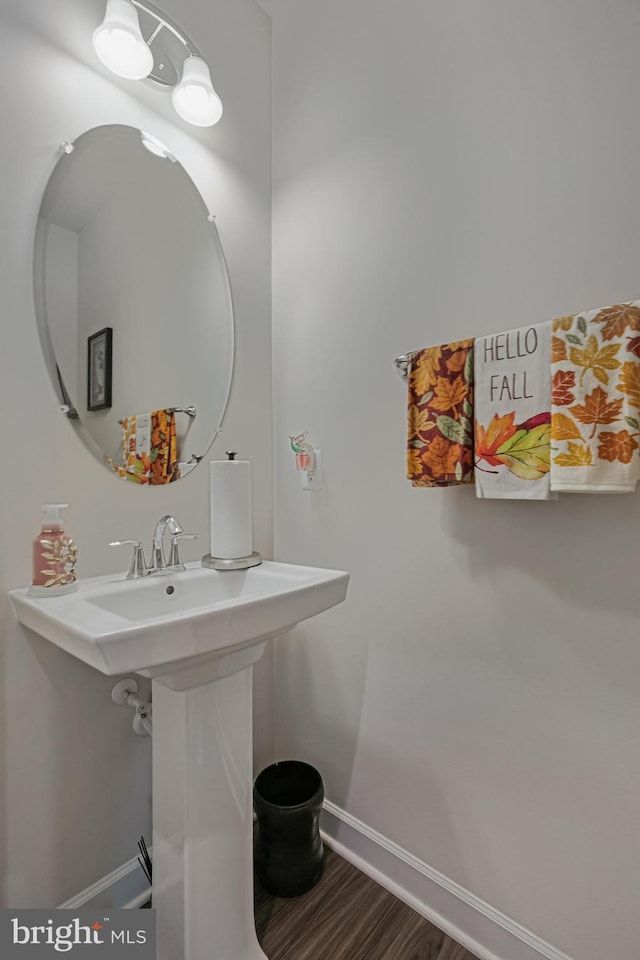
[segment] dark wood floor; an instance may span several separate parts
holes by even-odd
[[[258,938],[269,960],[478,960],[474,956],[334,852],[327,849],[325,871],[322,879],[310,892],[300,897],[288,899],[275,898],[265,892],[256,879],[255,915]]]

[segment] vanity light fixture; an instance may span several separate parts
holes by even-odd
[[[222,115],[223,109],[221,101],[213,88],[208,66],[204,60],[194,55],[185,59],[181,81],[174,89],[172,93],[172,102],[176,111],[185,121],[198,126],[207,126],[215,124]]]
[[[223,111],[221,100],[213,88],[209,68],[195,46],[177,27],[145,0],[107,0],[104,21],[94,32],[92,42],[97,55],[106,67],[116,74],[126,79],[150,79],[163,88],[172,90],[172,101],[177,113],[186,121],[197,126],[210,126],[219,121]],[[147,32],[148,38],[144,39],[143,31]]]
[[[142,35],[136,8],[127,0],[107,0],[104,22],[94,31],[92,42],[99,59],[113,72],[119,76],[128,79],[141,79],[148,76],[153,66],[153,55]]]

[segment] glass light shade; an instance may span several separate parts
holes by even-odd
[[[107,0],[104,22],[95,30],[92,40],[95,51],[99,58],[112,72],[126,79],[141,79],[148,76],[153,66],[153,56],[141,33],[137,11],[128,0]]]
[[[141,141],[145,148],[154,155],[168,160],[173,163],[177,162],[175,156],[169,152],[169,151],[161,141],[156,137],[141,130]]]
[[[192,56],[185,59],[181,81],[174,89],[172,93],[172,102],[178,114],[186,121],[194,125],[203,127],[215,124],[222,115],[223,109],[222,104],[212,85],[209,69],[205,61],[198,57]]]

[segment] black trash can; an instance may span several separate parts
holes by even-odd
[[[323,781],[318,771],[310,765],[297,760],[287,760],[270,765],[259,774],[254,785],[253,796],[258,825],[254,848],[254,863],[257,876],[266,890],[277,897],[294,897],[309,891],[321,878],[324,867],[324,852],[319,830],[319,818],[324,796]]]

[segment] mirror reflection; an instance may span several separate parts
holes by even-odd
[[[34,263],[34,290],[41,341],[47,366],[62,409],[88,448],[118,477],[144,485],[171,483],[190,471],[206,453],[220,426],[229,394],[233,364],[233,312],[226,264],[217,231],[201,196],[186,171],[158,141],[129,126],[113,125],[91,129],[62,151],[45,191],[37,224]]]

